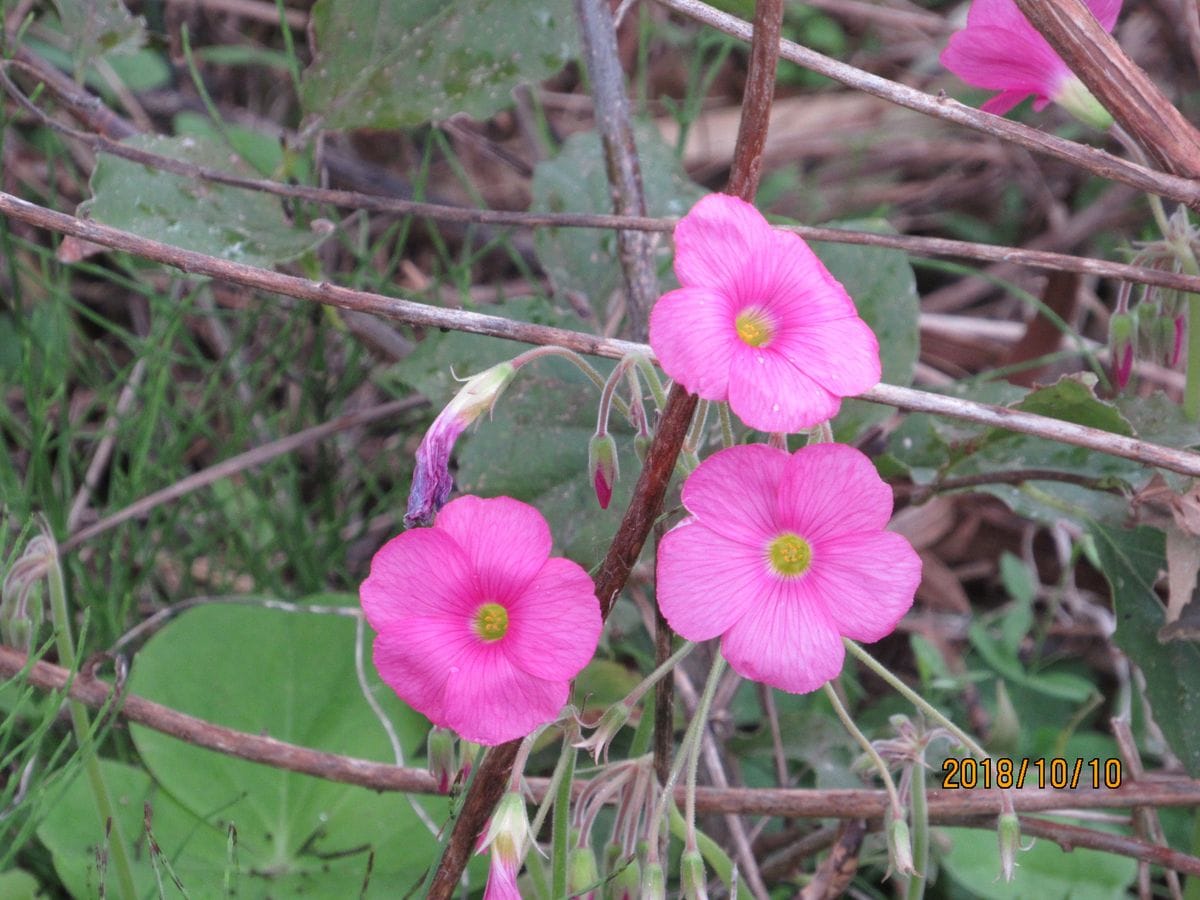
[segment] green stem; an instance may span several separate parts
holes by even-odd
[[[568,855],[570,846],[570,811],[571,791],[574,774],[577,752],[567,741],[564,734],[564,742],[570,750],[565,755],[565,764],[555,797],[552,825],[552,856],[551,897],[566,897]]]
[[[634,356],[634,358],[639,371],[649,387],[657,409],[660,411],[664,409],[666,405],[667,396],[661,380],[655,367],[643,356],[639,354]]]
[[[897,819],[903,819],[905,814],[895,783],[884,760],[863,732],[859,729],[830,682],[826,682],[823,686],[824,691],[839,719],[848,732],[862,748],[871,760],[883,781],[892,809],[892,816]]]
[[[685,824],[686,828],[685,851],[697,850],[697,843],[695,821],[695,797],[699,758],[704,732],[715,692],[725,667],[725,659],[718,651],[695,714],[695,720],[698,725],[695,737],[687,755],[687,770],[685,786]]]
[[[677,664],[695,649],[696,643],[686,640],[679,648],[631,691],[622,702],[631,708],[665,675],[671,671]]]
[[[722,434],[722,444],[723,448],[728,448],[735,445],[735,439],[730,411],[727,403],[722,402],[718,404],[718,410]]]
[[[1200,420],[1200,295],[1192,293],[1187,295],[1187,364],[1183,406],[1185,414],[1192,421]],[[1192,266],[1196,264],[1193,259]]]
[[[856,643],[848,639],[843,639],[847,650],[920,710],[952,734],[959,743],[978,759],[989,759],[990,755],[972,738],[948,718],[875,659]]]
[[[924,756],[922,751],[912,765],[911,776],[911,816],[912,828],[911,833],[915,872],[909,877],[906,900],[921,900],[928,877],[929,854],[930,848],[928,807],[926,791],[926,778]]]
[[[103,775],[99,757],[92,743],[91,727],[85,706],[76,700],[67,702],[75,738],[84,757],[85,771],[102,830],[109,829],[109,855],[115,870],[121,897],[136,900],[137,894],[128,846]],[[55,632],[55,638],[60,666],[75,672],[77,659],[70,628],[70,622],[64,580],[56,549],[48,573],[48,590]]]
[[[608,380],[581,355],[569,349],[555,345],[546,345],[523,352],[511,360],[511,364],[518,370],[523,366],[539,358],[555,356],[565,359],[575,365],[603,394]],[[618,396],[613,396],[613,403],[623,416],[629,416],[629,406]]]

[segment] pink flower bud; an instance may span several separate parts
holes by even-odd
[[[595,434],[589,442],[588,455],[588,466],[598,501],[602,509],[607,509],[611,500],[613,487],[619,476],[619,467],[616,443],[610,434]]]
[[[1175,316],[1174,321],[1174,336],[1173,347],[1169,362],[1169,366],[1174,367],[1178,365],[1181,360],[1187,325],[1186,315],[1180,314]]]
[[[1109,346],[1111,351],[1113,378],[1119,388],[1125,388],[1131,375],[1134,358],[1134,349],[1137,329],[1134,317],[1128,313],[1117,313],[1110,318]]]

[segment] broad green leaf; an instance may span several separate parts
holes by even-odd
[[[623,284],[614,230],[567,228],[545,228],[535,231],[535,245],[540,261],[558,292],[571,292],[587,298],[598,316],[603,316],[609,297]],[[596,131],[577,133],[566,140],[558,155],[537,165],[533,178],[531,210],[552,213],[613,213],[612,200],[600,138]],[[688,178],[671,149],[663,141],[657,129],[639,122],[634,130],[648,213],[652,216],[673,217],[682,216],[706,192]],[[656,244],[658,270],[664,273],[662,289],[676,285],[666,272],[671,255],[670,240],[664,234]]]
[[[1098,398],[1095,393],[1096,377],[1090,374],[1064,376],[1052,385],[1036,389],[1014,407],[1019,410],[1058,419],[1126,436],[1133,435],[1133,428],[1114,405]]]
[[[1018,853],[1013,882],[1006,883],[998,878],[1000,868],[997,837],[994,830],[949,828],[936,831],[950,841],[950,851],[940,860],[943,870],[954,882],[954,888],[943,892],[945,896],[994,900],[1016,900],[1035,897],[1039,900],[1118,900],[1127,896],[1127,889],[1136,876],[1137,864],[1135,860],[1097,851],[1077,848],[1068,853],[1049,840],[1034,840],[1032,849]],[[1095,822],[1080,823],[1095,828]]]
[[[108,54],[127,54],[136,51],[145,41],[145,21],[132,15],[120,0],[54,0],[64,34],[70,40],[76,72],[81,72],[98,58]]]
[[[434,852],[434,839],[414,815],[406,798],[321,780],[217,754],[136,725],[130,729],[141,757],[160,788],[194,815],[222,833],[227,822],[237,826],[242,896],[309,896],[333,898],[356,895],[370,852],[374,853],[370,896],[403,895],[420,876]],[[221,604],[192,609],[152,638],[136,658],[129,691],[208,721],[320,750],[380,761],[391,761],[391,751],[383,730],[360,693],[354,669],[354,619],[341,616],[281,612],[264,608]],[[388,713],[409,759],[421,746],[426,728],[424,719],[400,703],[371,673],[372,691]],[[435,821],[445,818],[446,800],[428,801]],[[348,598],[312,598],[323,603],[337,603]]]
[[[311,25],[316,38],[316,56],[302,77],[301,101],[307,120],[328,128],[390,128],[409,127],[461,113],[483,119],[509,104],[511,90],[520,83],[542,80],[559,70],[574,54],[575,16],[568,0],[319,0],[312,10]]]
[[[1146,680],[1146,694],[1156,721],[1172,750],[1193,777],[1200,777],[1200,735],[1195,726],[1200,719],[1200,646],[1190,641],[1159,642],[1157,635],[1165,620],[1164,607],[1154,588],[1159,571],[1165,567],[1164,534],[1147,526],[1121,531],[1093,522],[1089,529],[1094,543],[1096,562],[1111,586],[1117,625],[1114,640],[1130,659],[1141,668]]]
[[[91,179],[92,198],[79,206],[79,215],[172,245],[243,263],[265,266],[294,258],[317,245],[323,237],[289,223],[278,198],[257,192],[210,183],[157,170],[101,153]],[[238,160],[235,153],[217,141],[196,137],[135,136],[124,141],[132,146],[199,165],[226,170],[236,174],[253,175]]]
[[[813,242],[812,248],[829,270],[842,284],[853,299],[860,315],[872,329],[879,340],[883,383],[906,386],[911,383],[919,353],[918,298],[914,273],[905,253],[897,250],[857,245]],[[833,422],[836,438],[851,443],[867,426],[883,420],[892,414],[891,408],[862,401],[849,400],[843,403],[842,410]],[[884,220],[867,220],[826,223],[826,227],[894,233]]]
[[[145,827],[145,807],[149,805],[152,835],[189,896],[195,899],[224,897],[223,886],[227,873],[240,888],[249,888],[246,876],[235,876],[235,866],[231,861],[227,827],[205,821],[188,811],[140,769],[110,760],[101,760],[101,770],[115,808],[115,815],[127,844],[138,849],[131,863],[139,898],[157,897],[155,863],[150,854]],[[107,846],[87,778],[80,774],[50,808],[36,833],[50,851],[58,876],[73,897],[82,899],[114,894],[117,884],[110,859],[103,873],[96,862]],[[164,870],[163,879],[170,897],[181,896]],[[262,896],[262,892],[248,892],[240,896]],[[0,887],[0,896],[9,897]]]

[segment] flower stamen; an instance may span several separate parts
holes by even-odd
[[[803,538],[793,533],[784,532],[771,541],[767,549],[769,562],[774,574],[786,577],[795,577],[803,574],[809,569],[812,559],[811,545]]]
[[[480,606],[475,613],[473,625],[476,634],[482,639],[489,642],[498,640],[504,637],[509,627],[509,619],[507,609],[499,603],[489,602]]]
[[[755,307],[748,307],[740,312],[735,319],[734,325],[739,338],[748,346],[756,348],[766,345],[773,337],[775,330],[772,322],[763,310]]]

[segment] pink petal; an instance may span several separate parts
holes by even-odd
[[[499,642],[488,644],[477,642],[457,656],[446,682],[444,697],[445,724],[470,741],[491,746],[529,735],[535,728],[556,719],[568,697],[569,682],[544,680],[522,672],[511,664]]]
[[[771,231],[770,225],[751,204],[726,194],[711,194],[699,200],[677,225],[674,232],[676,276],[683,287],[705,287],[731,294],[745,267],[752,261]]]
[[[749,426],[763,431],[793,433],[826,421],[836,415],[840,407],[840,398],[832,394],[794,366],[789,360],[769,347],[753,348],[744,345],[737,349],[730,367],[729,403],[734,413]]]
[[[784,355],[819,385],[831,393],[844,397],[860,394],[880,383],[881,365],[878,340],[866,322],[856,316],[812,324],[799,315],[791,318],[772,343],[770,349]]]
[[[1122,6],[1122,0],[1086,0],[1091,12],[1106,31],[1111,32],[1115,25]]]
[[[706,640],[725,632],[760,601],[761,595],[772,587],[767,572],[763,545],[753,547],[734,542],[712,531],[696,519],[687,519],[668,532],[660,542],[657,563],[657,598],[660,609],[674,631],[692,641]]]
[[[400,626],[381,631],[374,643],[373,660],[382,680],[392,688],[403,701],[438,725],[447,726],[444,702],[444,689],[452,667],[460,656],[478,642],[461,623],[445,616],[421,616],[408,619]]]
[[[455,611],[467,614],[480,600],[467,558],[453,538],[438,528],[407,531],[390,540],[373,556],[369,576],[360,587],[361,603],[368,622],[379,633],[414,616],[432,615]]]
[[[435,527],[454,538],[470,560],[480,586],[481,600],[509,601],[521,593],[546,562],[552,543],[549,527],[539,511],[529,505],[508,497],[485,499],[468,495],[456,499],[444,507],[438,515]]]
[[[810,445],[796,451],[790,458],[778,490],[777,520],[782,528],[792,529],[811,542],[848,533],[879,531],[886,527],[893,509],[893,492],[889,485],[882,481],[870,459],[854,448],[840,443]]]
[[[579,565],[564,558],[551,558],[509,609],[509,630],[501,642],[509,661],[524,673],[552,681],[567,681],[575,677],[593,657],[603,627],[593,581]]]
[[[737,291],[738,309],[750,305],[764,307],[784,328],[801,323],[805,325],[857,316],[856,307],[842,285],[837,281],[807,244],[797,234],[773,228],[743,268]]]
[[[1024,90],[1008,90],[1000,93],[981,104],[980,110],[997,115],[1004,115],[1019,104],[1029,96],[1031,92]],[[1043,108],[1046,103],[1042,103]]]
[[[845,535],[814,542],[812,568],[800,583],[807,594],[822,606],[837,629],[845,636],[867,642],[877,641],[893,631],[899,621],[912,606],[914,595],[921,578],[922,565],[919,556],[905,538],[895,532],[882,531],[873,533]]]
[[[792,584],[776,582],[770,594],[759,598],[723,637],[722,652],[733,668],[743,676],[793,693],[804,693],[813,691],[839,674],[844,660],[844,648],[841,638],[830,619],[819,606],[805,601]]]
[[[941,56],[941,63],[967,83],[978,87],[1006,91],[1018,89],[1041,96],[1051,96],[1063,78],[1070,74],[1067,67],[1047,43],[1030,27],[1030,36],[999,28],[986,27],[970,28],[953,34]]]
[[[707,288],[691,287],[669,292],[659,299],[652,310],[649,327],[650,343],[665,372],[691,392],[709,400],[725,400],[727,395],[729,362],[735,345],[740,343],[734,325],[735,312],[730,298]]]
[[[507,864],[501,860],[493,853],[486,885],[483,900],[522,900],[516,881],[516,866]]]
[[[760,549],[778,530],[775,497],[789,459],[786,451],[761,444],[751,444],[728,448],[712,454],[687,478],[682,491],[682,501],[685,507],[709,529],[730,539]]]

